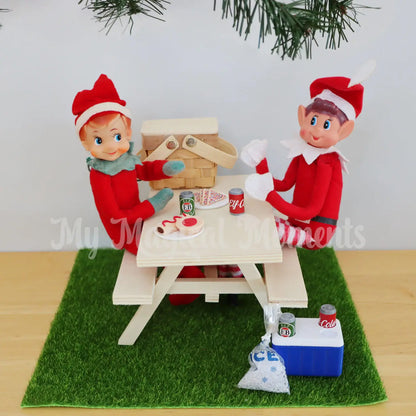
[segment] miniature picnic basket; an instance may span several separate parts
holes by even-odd
[[[218,123],[216,118],[195,118],[193,119],[172,119],[148,120],[143,122],[141,131],[142,139],[142,149],[139,153],[142,161],[163,160],[182,160],[185,165],[185,169],[177,175],[171,178],[154,181],[150,181],[150,185],[153,189],[158,190],[167,187],[174,189],[209,188],[214,186],[218,165],[227,168],[232,168],[237,160],[237,150],[233,145],[218,136]]]

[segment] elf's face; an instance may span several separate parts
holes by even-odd
[[[323,148],[329,148],[348,136],[352,132],[354,125],[354,121],[348,120],[341,125],[337,117],[331,116],[322,113],[311,111],[307,116],[305,107],[300,106],[298,110],[298,117],[300,128],[300,135],[303,140],[314,147]]]
[[[82,141],[84,148],[92,154],[95,158],[111,161],[114,161],[129,150],[129,142],[131,138],[131,129],[127,126],[125,121],[119,113],[115,117],[111,117],[109,120],[104,118],[105,122],[100,118],[94,119],[84,126],[85,132]]]

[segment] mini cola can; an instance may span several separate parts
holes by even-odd
[[[334,305],[328,304],[323,304],[320,309],[320,314],[319,325],[324,328],[332,328],[336,326],[336,309]]]
[[[283,337],[291,337],[295,335],[296,333],[296,319],[294,315],[294,314],[287,312],[286,313],[282,313],[279,318],[278,330],[278,334]]]
[[[195,204],[194,193],[191,191],[184,191],[180,193],[179,197],[180,209],[180,213],[183,214],[191,215],[195,215]]]
[[[244,213],[245,209],[244,204],[244,191],[240,188],[233,188],[229,190],[229,207],[230,213],[234,215],[238,215]]]

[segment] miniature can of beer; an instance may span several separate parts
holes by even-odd
[[[244,202],[244,191],[240,188],[233,188],[229,190],[229,207],[230,213],[234,215],[238,215],[244,213],[245,209]]]
[[[328,304],[323,304],[320,309],[320,314],[319,325],[324,328],[332,328],[336,326],[336,309],[334,305]]]
[[[195,215],[195,204],[194,193],[191,191],[184,191],[179,194],[180,214]]]
[[[278,330],[278,334],[281,336],[286,337],[291,337],[295,335],[296,333],[296,320],[295,316],[291,313],[286,312],[288,313],[282,313],[279,318]]]

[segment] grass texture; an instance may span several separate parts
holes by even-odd
[[[253,295],[239,295],[238,305],[229,304],[226,297],[221,297],[219,303],[205,303],[202,297],[190,305],[174,306],[165,298],[133,346],[118,346],[117,340],[138,307],[132,306],[113,306],[111,297],[122,256],[121,252],[110,249],[100,249],[93,260],[88,258],[89,250],[81,250],[76,259],[67,287],[34,372],[22,401],[22,407],[60,406],[101,408],[254,407],[353,406],[383,402],[387,398],[352,300],[333,250],[326,248],[319,251],[298,250],[309,299],[309,309],[284,310],[294,312],[297,317],[318,317],[321,303],[331,303],[337,306],[337,317],[341,320],[345,345],[343,374],[338,378],[308,377],[289,376],[291,395],[238,389],[237,384],[249,368],[248,355],[265,332],[262,309]]]

